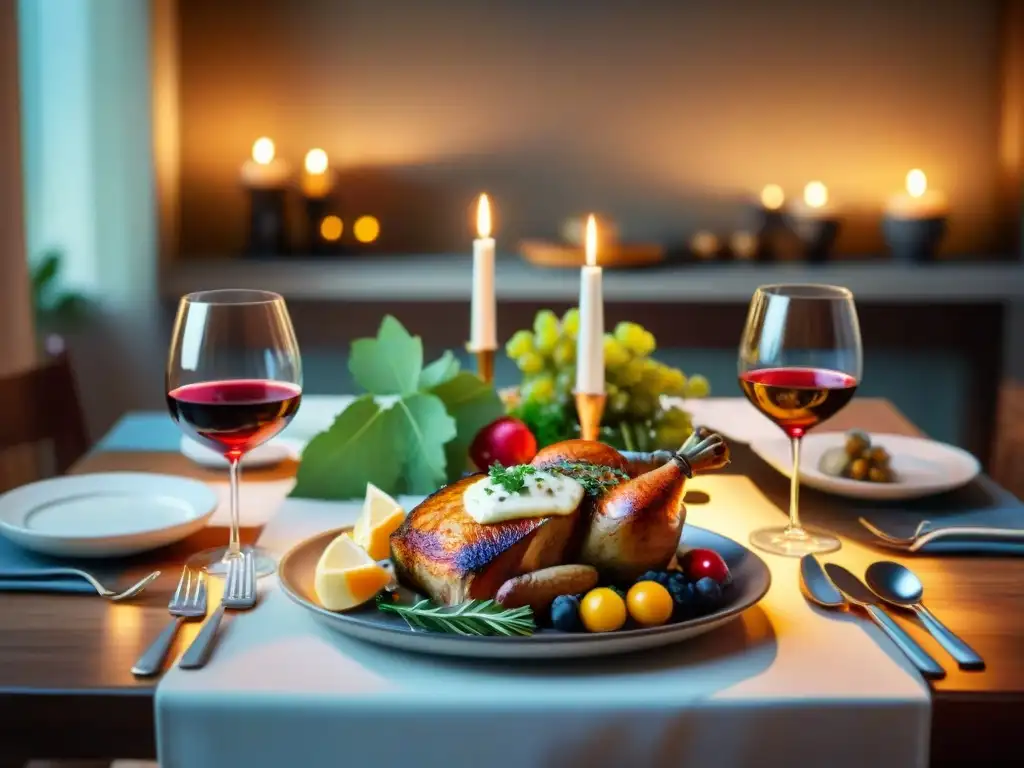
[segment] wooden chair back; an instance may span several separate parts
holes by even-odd
[[[0,461],[14,449],[49,443],[52,449],[54,471],[59,474],[66,472],[89,448],[86,426],[70,361],[66,352],[61,352],[35,368],[10,376],[0,378]]]

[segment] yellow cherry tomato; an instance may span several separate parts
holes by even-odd
[[[607,632],[614,631],[622,627],[626,620],[626,607],[622,598],[615,592],[608,588],[595,588],[588,592],[581,601],[580,614],[583,624],[589,632]]]
[[[673,611],[673,600],[667,589],[659,583],[652,581],[642,581],[633,585],[628,592],[626,600],[629,613],[635,621],[643,626],[656,626],[661,625],[668,621]]]

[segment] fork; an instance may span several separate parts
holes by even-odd
[[[162,632],[132,667],[132,673],[138,676],[152,676],[159,672],[179,628],[185,621],[198,620],[206,615],[207,605],[207,592],[204,573],[198,572],[193,577],[193,572],[185,565],[175,591],[168,605],[168,611],[175,618]]]
[[[21,573],[5,573],[3,578],[18,578],[22,575],[26,578],[55,578],[63,576],[74,576],[82,578],[90,584],[100,596],[113,601],[118,601],[132,597],[140,593],[151,583],[162,574],[159,570],[151,573],[127,589],[121,592],[116,592],[105,587],[92,575],[82,570],[70,568],[54,568]]]
[[[226,609],[241,610],[252,608],[256,601],[256,592],[255,563],[251,551],[245,551],[242,556],[234,558],[229,562],[227,578],[221,603],[194,640],[179,662],[179,669],[200,669],[207,663],[212,649],[213,641]]]
[[[884,531],[863,517],[857,518],[860,524],[887,545],[915,552],[932,541],[944,538],[975,539],[999,539],[1011,541],[1024,541],[1024,530],[1016,529],[1003,529],[967,526],[933,529],[931,521],[922,520],[910,537],[898,537]]]

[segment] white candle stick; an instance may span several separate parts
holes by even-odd
[[[471,351],[482,351],[495,350],[497,346],[495,280],[495,241],[491,236],[491,214],[487,194],[481,194],[478,205],[477,220],[478,237],[473,242],[473,287],[472,291],[470,347]]]
[[[597,265],[597,235],[595,218],[592,214],[588,219],[586,229],[586,264],[581,270],[579,306],[579,331],[578,335],[576,393],[581,394],[605,394],[605,372],[603,348],[604,330],[602,268]]]
[[[254,142],[250,159],[243,165],[241,172],[242,181],[247,186],[253,188],[276,188],[285,186],[289,180],[290,170],[288,164],[276,157],[276,150],[273,141],[266,137],[261,137]]]

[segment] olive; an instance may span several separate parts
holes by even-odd
[[[835,477],[841,477],[846,473],[848,466],[850,460],[844,448],[840,447],[835,447],[825,450],[819,460],[819,470],[824,474]]]
[[[887,483],[892,481],[892,475],[890,471],[887,467],[883,467],[875,466],[876,467],[871,467],[868,473],[868,479],[870,482],[881,483]]]
[[[866,479],[869,471],[869,464],[864,458],[856,458],[849,466],[849,476],[855,480],[862,480]]]
[[[883,467],[888,466],[890,459],[889,453],[882,446],[877,446],[870,449],[866,457],[876,466]]]
[[[868,435],[861,430],[851,430],[846,434],[845,448],[848,455],[852,458],[858,457],[870,448],[870,439]]]

